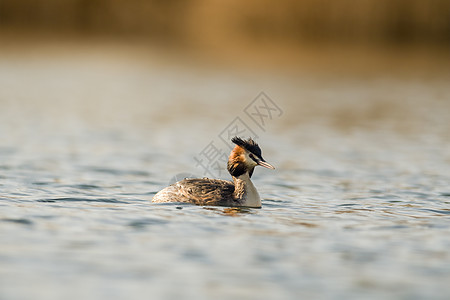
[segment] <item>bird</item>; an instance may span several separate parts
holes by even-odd
[[[275,169],[272,165],[265,161],[262,156],[262,152],[258,144],[251,138],[245,139],[235,136],[231,140],[235,145],[230,154],[227,164],[227,169],[231,176],[233,181],[205,178],[187,178],[172,184],[158,192],[152,199],[152,203],[176,202],[189,203],[204,206],[221,206],[238,207],[261,208],[261,199],[256,188],[251,181],[255,166],[261,166],[270,169]]]

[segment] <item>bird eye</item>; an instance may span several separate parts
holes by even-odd
[[[254,155],[250,153],[249,156],[250,158],[256,162],[257,162],[257,161]]]

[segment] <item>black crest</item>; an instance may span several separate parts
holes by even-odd
[[[249,138],[248,140],[244,140],[241,138],[236,136],[231,139],[231,141],[237,145],[238,145],[257,156],[261,158],[262,156],[261,150],[259,146],[253,139]]]

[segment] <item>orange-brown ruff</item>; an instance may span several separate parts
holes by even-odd
[[[261,201],[257,191],[250,179],[253,173],[255,166],[259,165],[268,168],[275,169],[262,158],[261,150],[256,142],[251,139],[245,140],[235,136],[231,141],[236,144],[229,157],[227,168],[233,179],[233,182],[225,180],[202,178],[204,179],[184,179],[169,186],[160,191],[153,197],[152,202],[181,202],[192,203],[198,205],[231,206],[261,207]]]

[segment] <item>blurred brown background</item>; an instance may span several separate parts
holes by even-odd
[[[275,3],[267,0],[257,1],[218,1],[196,0],[187,1],[175,0],[132,0],[128,1],[108,0],[0,0],[0,37],[16,37],[22,35],[70,35],[80,37],[101,37],[137,40],[154,44],[170,45],[177,49],[193,49],[202,53],[225,56],[229,55],[259,62],[277,57],[290,60],[288,64],[306,54],[297,52],[309,47],[309,52],[314,53],[322,51],[329,46],[360,47],[389,49],[401,47],[404,55],[405,49],[418,49],[437,52],[448,51],[450,47],[450,0],[343,0],[339,1],[325,0],[286,0]]]
[[[132,0],[128,1],[110,0],[1,0],[0,4],[0,21],[3,29],[19,29],[32,32],[68,32],[80,34],[111,34],[117,36],[132,35],[181,42],[190,42],[210,43],[215,40],[228,41],[238,39],[287,43],[300,43],[306,41],[326,41],[395,44],[405,44],[422,43],[446,46],[450,46],[450,1],[446,0],[362,0],[321,1],[306,0],[300,1],[286,0],[275,3],[267,0],[257,1],[218,1],[196,0],[187,1],[175,0]]]
[[[442,128],[442,132],[447,132],[448,82],[450,75],[450,0],[307,0],[261,1],[153,0],[0,0],[0,101],[3,111],[12,110],[13,121],[32,117],[14,117],[24,113],[24,107],[35,107],[29,110],[40,125],[46,119],[46,112],[52,110],[102,121],[110,127],[115,121],[121,129],[125,123],[139,122],[143,124],[154,122],[171,124],[178,120],[195,123],[202,118],[210,122],[217,118],[218,126],[211,129],[214,134],[262,90],[273,96],[286,111],[282,122],[289,128],[323,119],[335,128],[351,128],[370,123],[380,127],[389,124],[409,131],[413,128]],[[42,109],[42,117],[36,117]]]

